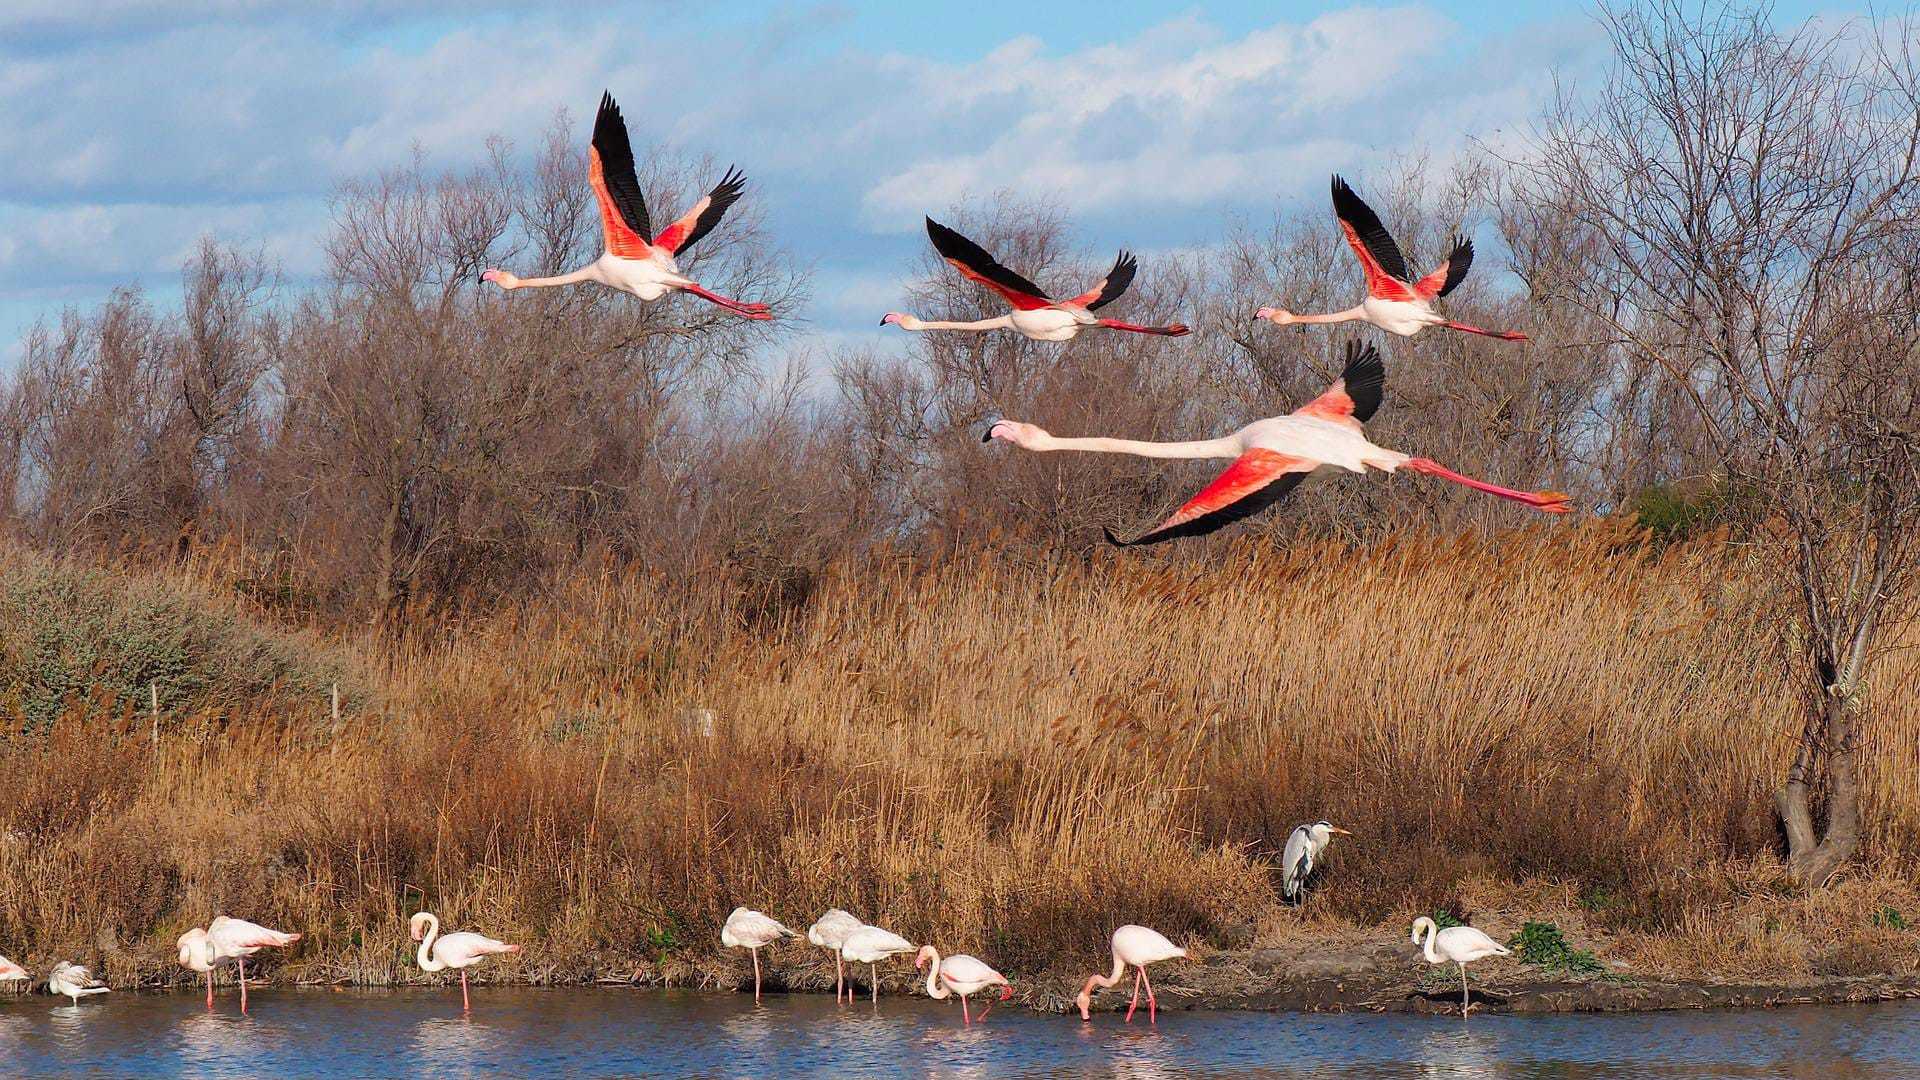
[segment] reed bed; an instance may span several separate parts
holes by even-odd
[[[185,979],[172,965],[173,937],[221,910],[309,935],[283,965],[288,978],[374,984],[413,979],[404,918],[418,907],[530,947],[481,975],[523,981],[734,982],[746,964],[719,954],[717,924],[739,903],[798,922],[832,905],[1024,973],[1100,954],[1113,924],[1138,920],[1203,947],[1284,940],[1305,925],[1399,935],[1411,911],[1516,912],[1550,894],[1576,932],[1643,969],[1803,976],[1884,955],[1891,909],[1913,915],[1920,723],[1911,652],[1891,657],[1875,680],[1867,806],[1873,836],[1847,884],[1811,900],[1792,894],[1779,872],[1770,800],[1790,750],[1797,698],[1763,604],[1766,582],[1722,536],[1660,546],[1599,523],[1489,537],[1404,536],[1362,549],[1335,543],[1236,548],[1205,564],[1126,556],[1044,567],[973,553],[930,562],[879,555],[831,569],[776,607],[724,576],[584,575],[482,615],[424,611],[383,630],[289,626],[237,592],[224,565],[127,575],[129,596],[158,587],[278,636],[262,654],[311,653],[290,686],[211,678],[151,736],[150,719],[119,698],[78,695],[45,731],[21,723],[0,747],[0,949],[20,959],[93,958],[120,986]],[[1336,845],[1309,915],[1280,908],[1273,865],[1292,825],[1323,816],[1357,833]],[[311,671],[349,680],[351,707],[337,732],[309,692]],[[804,946],[772,957],[795,985],[832,976]]]

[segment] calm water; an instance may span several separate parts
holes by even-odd
[[[1737,1012],[1541,1017],[1440,1017],[1170,1012],[1156,1030],[1098,1014],[1094,1023],[999,1008],[985,1024],[963,1030],[957,1007],[904,997],[840,1008],[819,996],[770,995],[762,1008],[737,995],[590,989],[476,989],[474,1018],[461,1020],[454,992],[269,990],[254,995],[252,1019],[239,1018],[230,993],[211,1016],[197,996],[118,993],[72,1006],[41,996],[0,998],[0,1074],[32,1076],[734,1076],[899,1074],[952,1076],[1485,1077],[1585,1080],[1589,1078],[1816,1077],[1829,1080],[1920,1076],[1920,1004]]]

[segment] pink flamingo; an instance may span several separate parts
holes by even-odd
[[[729,915],[722,928],[721,941],[724,947],[748,947],[753,959],[755,998],[757,1004],[761,999],[761,974],[757,950],[784,938],[797,938],[802,936],[774,919],[758,911],[737,906]]]
[[[849,934],[842,945],[841,952],[847,961],[870,963],[870,986],[873,1002],[877,1003],[877,963],[888,959],[895,955],[913,951],[915,946],[898,935],[877,926],[863,926]],[[848,986],[848,1001],[852,1001],[853,989]]]
[[[1529,340],[1524,333],[1492,331],[1445,319],[1433,310],[1434,301],[1452,291],[1466,276],[1473,259],[1472,241],[1457,237],[1448,259],[1420,280],[1413,280],[1398,246],[1373,212],[1337,174],[1332,180],[1332,199],[1344,236],[1361,262],[1369,296],[1355,308],[1328,314],[1296,315],[1280,308],[1261,308],[1255,315],[1281,325],[1362,321],[1399,336],[1411,336],[1432,325],[1458,331],[1514,341]]]
[[[22,966],[11,961],[3,956],[0,956],[0,982],[23,981],[31,979],[31,975]]]
[[[522,947],[516,944],[508,944],[472,932],[455,932],[440,937],[438,916],[423,910],[410,918],[410,934],[419,944],[415,960],[423,971],[433,973],[452,968],[459,970],[463,1001],[463,1013],[471,1012],[466,968],[493,955],[507,955],[519,953]]]
[[[228,960],[217,955],[205,929],[192,928],[177,939],[178,961],[183,967],[204,974],[206,986],[206,1007],[211,1011],[214,1007],[214,985],[213,972]]]
[[[1170,959],[1187,957],[1187,950],[1175,945],[1160,933],[1144,926],[1129,924],[1117,928],[1112,935],[1113,966],[1110,975],[1091,975],[1076,1000],[1084,1020],[1090,1020],[1091,996],[1096,987],[1111,988],[1121,980],[1128,965],[1135,966],[1136,974],[1132,999],[1124,1020],[1130,1023],[1139,1002],[1141,987],[1145,985],[1150,1011],[1150,1023],[1157,1023],[1157,1002],[1146,971],[1147,965]]]
[[[1092,312],[1119,298],[1130,286],[1137,271],[1137,259],[1123,250],[1106,277],[1089,291],[1066,300],[1053,301],[1037,285],[1004,266],[976,243],[928,217],[925,224],[936,250],[964,276],[997,292],[1015,308],[1009,315],[971,322],[926,321],[909,314],[891,312],[882,317],[881,325],[895,324],[908,331],[939,330],[982,331],[1009,327],[1033,340],[1068,341],[1084,329],[1093,326],[1160,336],[1181,336],[1190,333],[1188,326],[1177,323],[1162,327],[1143,326],[1094,316]]]
[[[714,293],[680,272],[675,257],[710,232],[744,191],[744,176],[731,168],[714,188],[679,219],[648,240],[652,224],[637,177],[628,133],[618,107],[609,94],[602,94],[591,144],[589,177],[599,208],[606,253],[584,268],[556,277],[523,279],[505,270],[487,269],[480,278],[503,289],[557,286],[589,281],[630,293],[644,301],[654,301],[672,291],[684,291],[755,321],[772,319],[768,304],[744,302]]]
[[[1034,425],[1003,419],[995,422],[982,441],[998,438],[1032,451],[1072,450],[1123,453],[1155,458],[1233,458],[1233,463],[1205,488],[1160,525],[1131,540],[1121,540],[1109,529],[1107,539],[1117,546],[1157,543],[1181,537],[1203,535],[1248,517],[1279,501],[1313,471],[1329,466],[1359,473],[1369,468],[1390,472],[1405,469],[1438,477],[1550,513],[1570,512],[1569,496],[1556,492],[1525,492],[1494,485],[1456,473],[1432,461],[1377,446],[1369,441],[1361,424],[1374,414],[1382,399],[1386,374],[1376,349],[1348,343],[1346,367],[1340,379],[1322,395],[1288,415],[1258,421],[1229,436],[1194,442],[1147,442],[1106,438],[1059,438]]]
[[[280,948],[294,944],[301,939],[302,934],[281,932],[243,920],[218,915],[209,925],[206,931],[206,938],[216,962],[231,958],[237,964],[241,1009],[244,1015],[248,1010],[248,998],[245,971],[245,959],[268,947]],[[211,974],[209,970],[209,1000],[211,1004]]]
[[[858,918],[843,910],[835,908],[828,911],[808,929],[806,936],[811,943],[834,953],[836,961],[836,1004],[841,1002],[843,994],[850,1004],[852,998],[852,987],[846,983],[844,971],[844,948],[847,938],[865,925]]]
[[[919,950],[915,963],[916,969],[929,965],[926,986],[929,997],[942,1000],[957,994],[963,1005],[963,1022],[971,1025],[968,997],[992,985],[999,985],[1001,990],[998,1000],[1006,1001],[1014,994],[1011,984],[1004,976],[977,959],[965,954],[952,955],[943,959],[935,947],[929,944]],[[983,1023],[992,1006],[990,1001],[982,1016]]]

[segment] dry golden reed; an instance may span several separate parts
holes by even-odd
[[[174,980],[173,937],[222,910],[308,935],[284,966],[296,978],[372,983],[412,978],[404,917],[419,907],[529,947],[487,975],[538,982],[633,978],[707,985],[745,970],[718,954],[717,925],[736,903],[802,923],[831,905],[1023,973],[1100,952],[1113,924],[1137,920],[1198,943],[1235,941],[1299,917],[1279,910],[1271,862],[1295,823],[1325,817],[1357,833],[1334,848],[1312,915],[1399,935],[1410,911],[1488,906],[1490,890],[1522,898],[1541,881],[1579,900],[1585,927],[1649,968],[1681,956],[1703,969],[1725,958],[1711,943],[1731,920],[1743,941],[1758,933],[1754,903],[1813,911],[1780,890],[1770,800],[1789,751],[1797,703],[1752,570],[1718,537],[1655,548],[1608,524],[1477,538],[1411,534],[1363,549],[1335,543],[1229,548],[1207,565],[1126,556],[1041,568],[974,553],[931,565],[877,556],[815,579],[803,599],[769,610],[721,576],[585,575],[483,616],[423,612],[379,634],[342,628],[311,639],[361,681],[337,739],[319,701],[295,709],[276,696],[168,718],[156,747],[144,715],[77,701],[45,735],[15,735],[0,750],[9,790],[0,804],[0,951],[98,960],[116,983]],[[1893,656],[1875,681],[1867,809],[1874,833],[1856,876],[1861,905],[1911,903],[1920,719],[1911,653]],[[213,606],[248,611],[218,565],[171,576]],[[773,957],[798,984],[823,977],[816,951],[793,947]],[[1830,918],[1864,921],[1859,903]]]

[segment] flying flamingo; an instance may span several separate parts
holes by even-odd
[[[1110,988],[1120,982],[1128,965],[1135,966],[1136,974],[1132,999],[1124,1020],[1130,1023],[1138,1004],[1142,985],[1146,988],[1150,1013],[1150,1023],[1157,1023],[1157,1002],[1146,971],[1147,965],[1170,959],[1187,957],[1187,950],[1175,945],[1160,933],[1144,926],[1128,924],[1117,928],[1112,935],[1113,966],[1110,975],[1091,975],[1076,1000],[1084,1020],[1090,1020],[1091,995],[1096,987]]]
[[[1032,340],[1069,341],[1085,328],[1095,326],[1138,333],[1178,337],[1191,332],[1185,324],[1151,327],[1097,317],[1092,312],[1119,298],[1129,288],[1137,270],[1137,259],[1122,250],[1105,278],[1090,290],[1070,299],[1054,301],[1029,280],[1002,265],[976,243],[928,217],[925,222],[933,245],[943,258],[965,276],[999,293],[1015,309],[1006,316],[970,322],[925,321],[909,314],[891,312],[882,317],[881,325],[895,324],[909,331],[936,330],[980,331],[1010,327]]]
[[[847,936],[840,950],[842,956],[848,961],[869,963],[872,1000],[877,1003],[877,963],[897,955],[913,951],[915,947],[902,937],[876,926],[861,926]],[[849,986],[848,1001],[852,1000],[853,992]]]
[[[1329,844],[1332,835],[1352,836],[1350,832],[1323,820],[1301,825],[1291,832],[1284,849],[1282,873],[1282,892],[1284,900],[1295,901],[1299,899],[1307,879],[1312,873],[1319,857]]]
[[[773,318],[766,304],[744,302],[716,294],[680,273],[675,257],[710,232],[744,191],[744,175],[732,169],[682,217],[648,240],[652,224],[638,180],[627,129],[611,93],[602,93],[591,144],[589,179],[598,203],[606,252],[588,266],[558,277],[523,279],[501,269],[487,269],[480,278],[507,290],[565,285],[587,280],[630,293],[645,301],[654,301],[671,291],[684,291],[755,321]]]
[[[1362,264],[1369,295],[1358,307],[1328,314],[1296,315],[1280,308],[1261,308],[1255,315],[1281,325],[1365,321],[1378,328],[1400,336],[1411,336],[1432,325],[1512,341],[1528,341],[1525,333],[1492,331],[1445,319],[1433,310],[1434,301],[1452,291],[1466,276],[1473,259],[1472,241],[1457,237],[1450,255],[1439,267],[1416,281],[1410,275],[1403,254],[1375,214],[1337,174],[1332,180],[1332,199],[1345,237]]]
[[[723,926],[721,940],[724,947],[744,947],[749,949],[753,957],[756,1004],[761,1000],[761,973],[758,961],[758,949],[783,938],[797,938],[802,936],[776,920],[757,911],[737,906],[730,914]]]
[[[247,1013],[248,1001],[245,973],[245,959],[263,948],[288,946],[300,940],[302,934],[281,932],[243,920],[218,915],[207,927],[206,938],[217,964],[231,958],[237,965],[242,1014]],[[209,971],[209,996],[211,1001],[211,975]]]
[[[109,988],[93,976],[89,968],[69,962],[61,962],[52,969],[47,984],[50,993],[69,996],[75,1006],[81,997],[109,993]]]
[[[840,1002],[844,990],[847,1001],[851,1001],[851,989],[845,982],[843,953],[845,940],[851,933],[863,927],[864,923],[846,911],[836,908],[827,910],[807,931],[806,937],[813,944],[831,951],[836,959],[836,1004]]]
[[[32,978],[26,969],[0,955],[0,982],[24,981]]]
[[[1075,450],[1120,453],[1157,458],[1234,458],[1234,463],[1162,524],[1131,540],[1121,540],[1108,529],[1108,541],[1119,546],[1157,543],[1181,537],[1203,535],[1253,515],[1281,499],[1312,471],[1328,466],[1359,473],[1371,468],[1391,473],[1402,468],[1448,480],[1550,513],[1569,512],[1569,496],[1556,492],[1522,492],[1469,478],[1431,461],[1377,446],[1368,440],[1361,424],[1373,415],[1383,396],[1385,373],[1376,348],[1348,344],[1346,370],[1328,391],[1290,414],[1258,421],[1229,436],[1194,442],[1148,442],[1107,438],[1059,438],[1034,425],[1003,419],[992,424],[982,441],[998,438],[1032,451]]]
[[[459,969],[463,1001],[463,1012],[470,1013],[471,1009],[466,969],[492,955],[508,955],[520,952],[522,947],[516,944],[508,944],[472,932],[455,932],[440,937],[438,916],[424,911],[413,915],[410,920],[410,934],[419,944],[416,957],[419,968],[431,974],[450,968]]]
[[[942,958],[936,948],[931,944],[922,946],[916,957],[915,969],[929,965],[926,986],[928,995],[936,1000],[958,995],[963,1005],[963,1022],[971,1025],[968,997],[992,985],[1001,986],[1000,1001],[1008,1000],[1013,992],[1010,982],[1002,975],[982,962],[968,955],[960,954]],[[990,1001],[982,1016],[983,1022],[993,1006]]]
[[[1424,931],[1424,957],[1430,964],[1457,963],[1462,976],[1463,995],[1462,1012],[1463,1018],[1467,1015],[1469,992],[1465,964],[1485,957],[1510,955],[1510,950],[1495,941],[1483,932],[1471,926],[1459,926],[1439,929],[1432,918],[1420,917],[1412,924],[1411,943],[1421,945]]]

